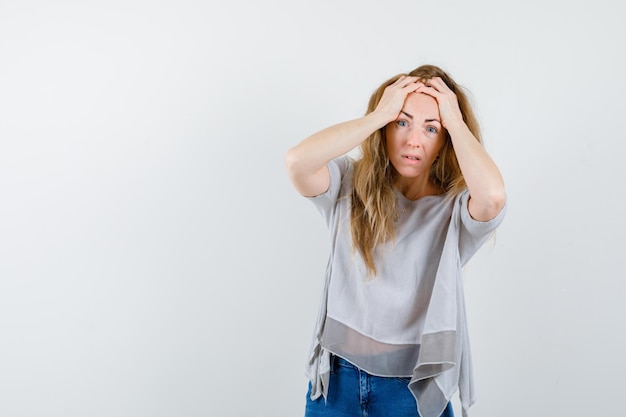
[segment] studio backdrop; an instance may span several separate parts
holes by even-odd
[[[371,92],[384,80],[428,62],[442,67],[467,89],[482,127],[485,146],[505,176],[509,208],[504,224],[463,270],[478,397],[469,415],[488,417],[620,415],[622,408],[625,323],[623,171],[626,137],[622,124],[626,91],[625,30],[616,2],[607,0],[504,2],[480,1],[239,1],[17,1],[0,1],[0,415],[4,417],[286,417],[303,416],[307,382],[303,370],[317,312],[330,240],[321,215],[289,184],[283,163],[286,150],[320,128],[363,115]]]

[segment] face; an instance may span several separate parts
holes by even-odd
[[[404,106],[397,119],[386,126],[386,146],[390,161],[401,177],[409,178],[428,177],[432,165],[445,141],[445,136],[436,100],[432,97],[421,93],[410,93],[405,101]]]

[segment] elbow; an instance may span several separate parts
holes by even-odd
[[[475,196],[469,195],[471,196],[469,206],[470,215],[476,220],[481,221],[488,221],[496,217],[503,209],[506,203],[506,194],[503,187],[491,190],[488,190]]]
[[[491,197],[491,204],[496,215],[503,209],[506,204],[506,194],[504,190],[502,190],[502,191]]]
[[[503,187],[498,189],[492,190],[486,195],[484,204],[485,210],[484,209],[485,216],[489,219],[495,218],[502,210],[506,203],[506,193]]]
[[[285,154],[285,167],[289,175],[292,176],[297,172],[297,168],[301,165],[300,160],[299,153],[296,148],[290,148]]]
[[[285,153],[284,160],[286,170],[288,175],[292,182],[296,183],[310,175],[312,171],[309,166],[306,156],[301,148],[295,147],[291,148]]]

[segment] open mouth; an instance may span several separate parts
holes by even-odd
[[[408,160],[415,161],[419,161],[420,159],[419,157],[410,155],[402,155],[403,158]]]

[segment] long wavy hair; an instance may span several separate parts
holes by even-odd
[[[377,271],[373,255],[375,246],[394,239],[394,221],[397,215],[397,199],[394,188],[398,173],[390,162],[386,145],[385,126],[373,133],[361,144],[360,151],[361,156],[355,161],[354,168],[350,226],[354,247],[363,256],[369,276],[375,275]],[[415,76],[424,81],[439,76],[455,94],[465,123],[478,141],[482,142],[478,123],[465,90],[459,85],[442,69],[433,65],[423,65],[406,74],[399,74],[386,81],[377,88],[370,98],[366,114],[375,110],[386,88],[403,75]],[[447,198],[453,198],[465,189],[466,185],[454,151],[449,133],[445,131],[445,141],[438,158],[431,167],[429,178],[432,184],[445,192]]]

